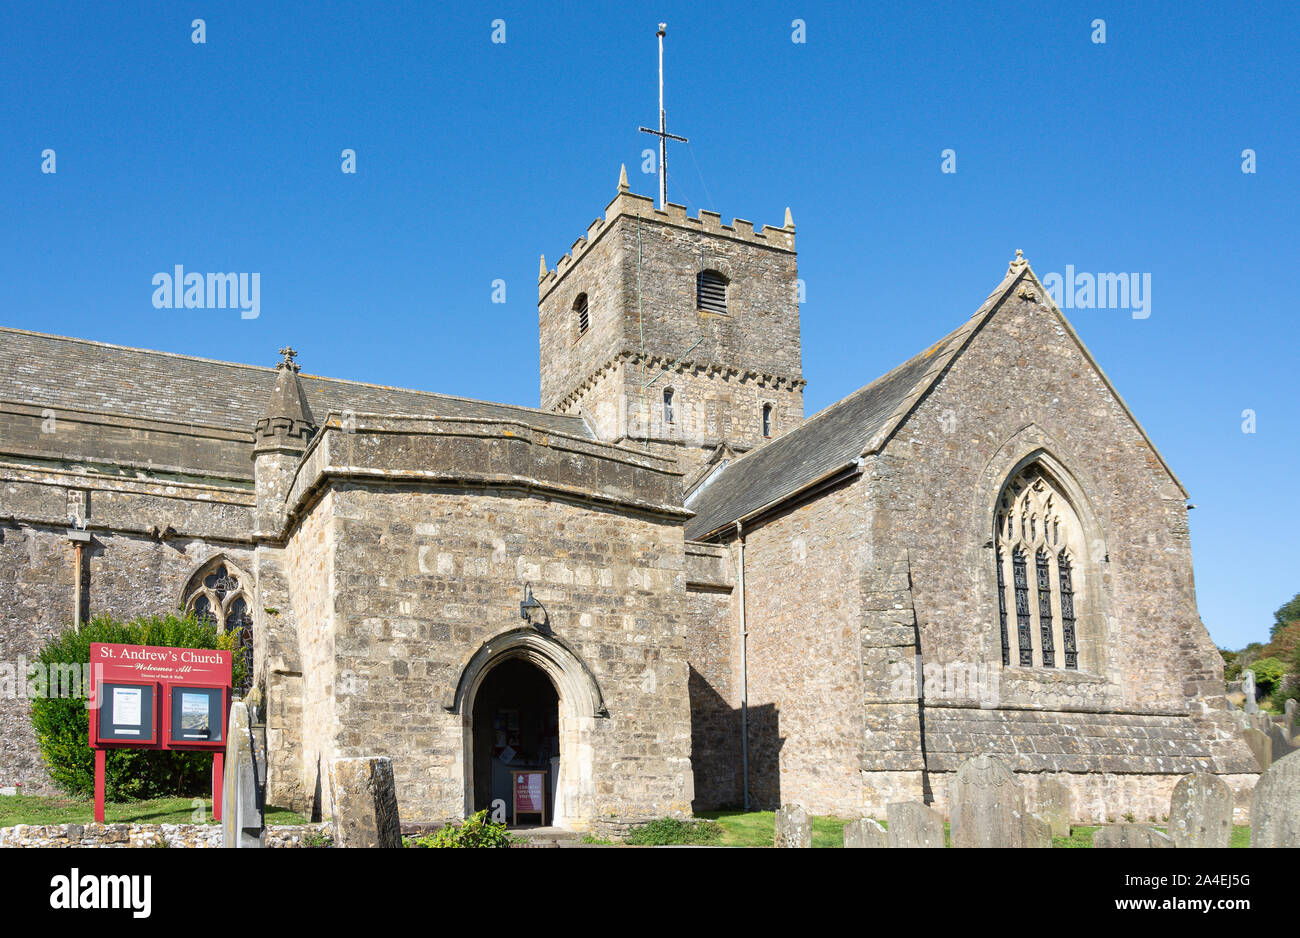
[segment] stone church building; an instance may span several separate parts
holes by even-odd
[[[794,222],[769,228],[653,202],[629,191],[625,176],[605,213],[539,281],[541,408],[535,409],[306,375],[287,348],[275,369],[0,329],[0,658],[17,662],[74,620],[191,610],[243,635],[268,738],[270,803],[329,814],[328,763],[339,756],[390,755],[405,820],[455,819],[508,795],[511,767],[544,766],[556,824],[614,832],[635,821],[726,805],[802,803],[815,813],[881,816],[888,801],[925,800],[944,808],[948,779],[965,757],[992,752],[1007,762],[1030,788],[1051,777],[1071,787],[1077,820],[1162,815],[1179,775],[1202,769],[1248,791],[1257,768],[1225,716],[1222,662],[1197,613],[1185,490],[1023,259],[1018,258],[974,314],[914,357],[814,416],[804,415]],[[22,697],[0,699],[0,785],[48,790]]]

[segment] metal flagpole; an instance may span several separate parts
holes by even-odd
[[[659,127],[658,131],[639,126],[640,131],[659,137],[659,190],[659,207],[662,211],[666,205],[666,140],[671,139],[682,142],[689,142],[687,138],[668,133],[666,129],[666,113],[664,105],[663,80],[663,41],[666,34],[666,23],[660,23],[657,34],[659,51]]]

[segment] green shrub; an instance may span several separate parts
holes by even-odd
[[[95,617],[79,629],[69,628],[42,647],[37,660],[46,667],[89,664],[91,642],[233,650],[238,640],[238,630],[220,634],[215,626],[190,616],[167,615],[121,622],[105,616]],[[131,749],[110,749],[106,755],[105,785],[107,801],[120,801],[206,793],[211,789],[211,754]],[[82,698],[38,696],[32,700],[30,715],[41,755],[55,784],[71,795],[94,795],[94,753],[88,745],[89,719],[85,687]],[[242,656],[235,654],[233,682],[238,687],[245,676]]]
[[[506,824],[489,821],[487,809],[476,813],[467,819],[459,826],[449,824],[432,835],[410,838],[406,843],[410,846],[418,848],[502,848],[509,847],[518,840],[508,833]]]
[[[1267,696],[1273,692],[1287,672],[1286,664],[1274,656],[1259,659],[1252,663],[1251,668],[1255,674],[1256,684],[1262,696]]]
[[[722,838],[723,828],[712,820],[688,820],[673,818],[664,818],[633,827],[628,834],[624,841],[631,845],[654,846],[677,845],[704,845],[715,844]]]

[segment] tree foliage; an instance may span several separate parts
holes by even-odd
[[[220,634],[215,626],[190,616],[167,615],[123,622],[101,615],[77,628],[68,628],[44,646],[37,657],[45,673],[74,664],[78,669],[89,664],[91,642],[230,650],[236,647],[239,629]],[[79,697],[34,695],[30,715],[40,751],[54,783],[69,794],[89,795],[94,793],[94,753],[89,746],[88,686]],[[210,786],[210,754],[113,748],[106,755],[106,799],[116,801],[205,793]],[[241,683],[245,666],[241,656],[232,654],[235,687]]]

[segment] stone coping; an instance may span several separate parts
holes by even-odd
[[[585,438],[542,430],[524,422],[479,418],[360,414],[341,415],[331,412],[307,449],[286,496],[286,524],[291,525],[330,480],[339,478],[380,483],[444,486],[491,486],[536,491],[579,501],[633,509],[683,522],[693,514],[678,501],[681,474],[673,460]]]

